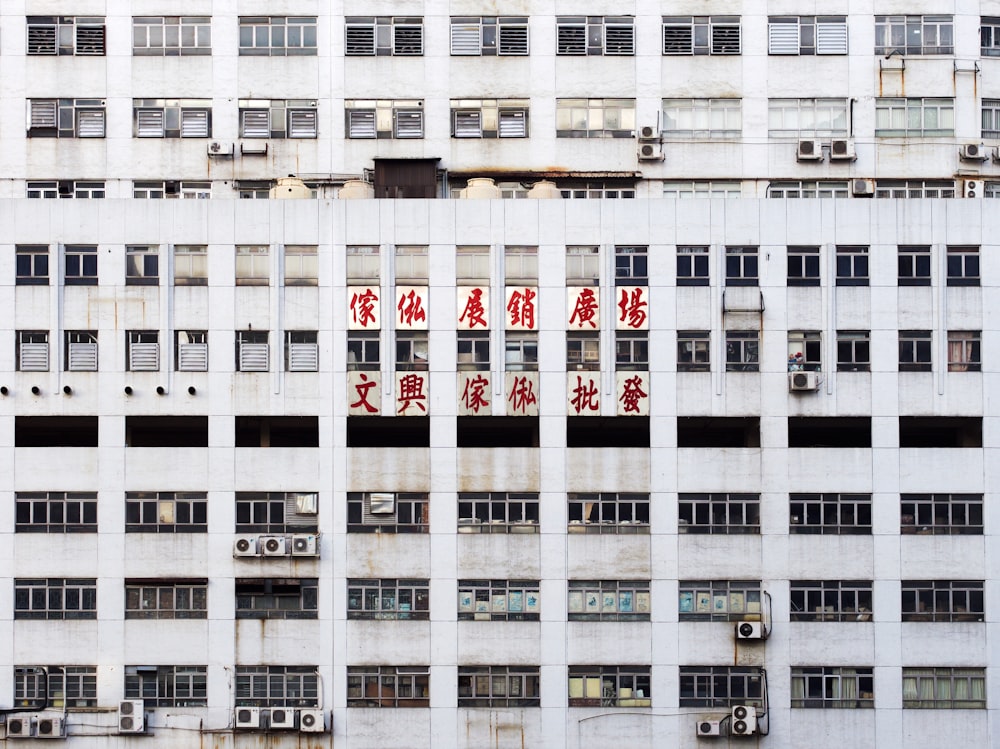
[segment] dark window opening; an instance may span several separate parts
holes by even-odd
[[[429,417],[379,417],[352,417],[347,420],[347,447],[429,447]]]
[[[871,417],[788,417],[788,447],[793,448],[816,447],[871,447]]]
[[[96,447],[98,443],[98,416],[64,417],[62,416],[38,417],[16,416],[15,421],[15,447]]]
[[[281,417],[255,416],[237,416],[235,420],[235,447],[318,447],[318,417],[303,416]]]
[[[459,416],[457,420],[457,447],[462,448],[489,447],[539,447],[539,417],[520,417],[498,416],[479,417],[475,416]]]
[[[937,447],[942,448],[982,447],[982,419],[978,417],[899,417],[899,444],[901,448]]]
[[[677,422],[678,447],[760,447],[760,430],[759,417],[678,417]]]
[[[133,447],[208,447],[208,416],[134,416],[126,418],[126,446]]]
[[[600,417],[572,416],[567,418],[567,430],[566,443],[567,447],[650,447],[649,418],[632,416],[616,417]]]

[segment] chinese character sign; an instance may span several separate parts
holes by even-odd
[[[539,388],[537,372],[506,372],[505,380],[506,416],[538,416],[538,402]]]
[[[592,287],[567,287],[567,294],[568,307],[567,312],[567,328],[575,330],[598,330],[600,325],[599,312],[599,289]]]
[[[492,415],[491,376],[490,372],[476,372],[459,372],[457,389],[458,399],[458,416],[465,416]]]
[[[348,330],[378,330],[380,326],[380,300],[378,287],[354,286],[348,288],[348,301],[349,305],[348,318]]]
[[[567,373],[567,390],[568,416],[579,416],[600,415],[600,372],[583,371],[585,372]]]
[[[648,311],[648,288],[643,286],[618,286],[615,291],[617,296],[616,303],[616,330],[649,330]]]
[[[425,416],[428,412],[428,374],[424,372],[395,372],[395,416]]]
[[[536,310],[537,298],[537,287],[506,287],[506,297],[505,314],[507,330],[537,330]]]
[[[350,371],[348,375],[348,416],[375,416],[381,414],[381,374],[377,372]]]
[[[489,287],[457,287],[457,323],[456,328],[462,330],[487,330],[489,326],[489,303],[490,291]]]
[[[616,372],[617,416],[649,416],[649,373],[642,371]]]
[[[420,287],[398,286],[396,290],[396,328],[402,330],[406,329],[413,330],[428,330],[428,323],[427,303],[428,297],[428,287]]]

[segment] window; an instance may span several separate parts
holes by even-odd
[[[986,708],[986,685],[985,668],[966,668],[944,667],[935,668],[903,667],[902,675],[903,708],[951,709]]]
[[[874,708],[874,685],[872,668],[837,667],[791,667],[791,708]]]
[[[787,251],[787,286],[820,286],[820,257],[819,246],[788,246]]]
[[[457,371],[488,371],[490,367],[490,344],[489,333],[485,331],[463,331],[457,332]]]
[[[538,340],[537,333],[532,332],[520,333],[507,332],[505,339],[505,371],[511,372],[538,371]]]
[[[742,196],[742,186],[739,180],[727,181],[723,180],[711,181],[693,180],[695,181],[663,181],[663,198],[697,198],[701,199],[710,198],[738,198]]]
[[[538,274],[538,248],[533,246],[504,246],[504,264],[505,280],[507,284],[527,284],[532,285],[537,282]]]
[[[236,285],[268,285],[270,274],[270,248],[266,245],[242,245],[236,247],[236,268],[235,273]]]
[[[166,56],[211,55],[211,17],[133,17],[132,44],[132,52],[134,56]]]
[[[540,607],[539,580],[458,580],[458,621],[483,620],[481,621],[539,621]]]
[[[296,579],[266,578],[257,579],[237,578],[235,583],[236,610],[235,615],[237,619],[317,619],[318,599],[318,586],[316,578]]]
[[[458,524],[460,533],[537,533],[539,518],[539,493],[524,492],[520,493],[510,492],[475,493],[469,492],[460,492],[458,496]]]
[[[380,367],[380,347],[379,334],[375,332],[349,332],[347,344],[348,352],[348,371],[378,371]]]
[[[261,56],[287,56],[304,55],[315,56],[317,52],[317,21],[315,17],[263,17],[239,17],[239,55],[244,56],[248,55]]]
[[[15,533],[97,533],[97,493],[77,492],[17,492],[15,500]]]
[[[348,533],[429,533],[429,499],[427,493],[348,492]]]
[[[557,100],[556,123],[556,136],[560,138],[569,138],[634,137],[635,125],[635,99],[573,99],[561,98]]]
[[[649,339],[646,333],[618,331],[615,338],[615,371],[648,371],[649,363]]]
[[[424,579],[350,579],[347,581],[348,591],[348,619],[369,620],[429,620],[429,581]]]
[[[428,371],[428,343],[426,331],[398,331],[396,335],[395,357],[396,371]]]
[[[285,331],[285,370],[291,372],[315,372],[319,370],[317,331]]]
[[[737,705],[753,705],[763,708],[763,691],[764,677],[761,669],[750,667],[716,666],[679,666],[679,706],[684,707],[696,707],[727,708]]]
[[[707,286],[709,282],[709,246],[677,246],[677,286]]]
[[[981,371],[981,331],[948,331],[948,372]]]
[[[848,181],[838,181],[814,180],[812,181],[777,182],[769,183],[767,195],[770,198],[792,199],[797,198],[849,198]]]
[[[158,285],[159,278],[158,267],[158,247],[146,245],[138,246],[130,245],[126,247],[126,285]]]
[[[17,331],[17,371],[25,371],[44,372],[49,370],[49,331]]]
[[[902,246],[898,246],[898,286],[929,286],[931,282],[931,246]]]
[[[57,709],[92,708],[97,707],[97,671],[95,666],[14,666],[14,701],[15,709],[38,709],[53,708]]]
[[[568,670],[568,703],[570,707],[578,706],[601,707],[647,707],[651,706],[650,671],[649,666],[570,666]]]
[[[710,372],[710,331],[677,331],[677,371],[682,372]]]
[[[208,354],[207,331],[179,330],[175,332],[174,358],[177,371],[208,371]]]
[[[821,138],[843,138],[848,136],[850,128],[848,100],[841,98],[817,99],[808,98],[804,99],[768,99],[768,137]]]
[[[956,198],[955,182],[948,180],[876,180],[875,198]]]
[[[475,56],[494,56],[528,55],[529,51],[528,17],[476,17],[451,17],[451,55],[456,56],[460,55]]]
[[[212,182],[167,180],[159,180],[157,181],[133,181],[133,199],[211,199]]]
[[[872,500],[870,494],[790,494],[790,534],[849,535],[871,535],[872,519]]]
[[[490,248],[486,246],[457,246],[456,251],[456,281],[462,285],[488,285],[490,281]]]
[[[316,493],[288,492],[236,492],[236,504],[235,533],[261,533],[270,534],[295,533],[318,533],[318,502]]]
[[[566,281],[584,285],[597,285],[600,277],[600,248],[596,246],[566,246]]]
[[[268,180],[241,180],[237,183],[239,199],[254,199],[265,200],[270,199],[270,193],[272,182]]]
[[[397,100],[345,100],[346,130],[347,138],[423,138],[423,99]]]
[[[630,17],[612,17],[558,16],[557,21],[557,55],[600,55],[631,56],[635,54],[635,40],[634,19]]]
[[[423,32],[422,17],[346,17],[345,22],[345,56],[419,56],[423,54]]]
[[[790,581],[790,620],[807,622],[822,621],[850,622],[859,621],[872,621],[872,581],[852,581],[830,580],[828,581]]]
[[[208,138],[212,135],[211,122],[212,116],[210,100],[202,99],[133,99],[133,137],[142,138]]]
[[[848,51],[847,19],[842,16],[793,16],[789,17],[768,17],[768,52],[772,55],[846,55]]]
[[[569,332],[567,336],[566,344],[567,350],[567,371],[600,371],[600,340],[597,333],[585,333]]]
[[[28,579],[16,578],[14,582],[14,619],[53,620],[96,619],[96,596],[97,590],[96,579],[66,579],[60,578],[38,579]]]
[[[568,493],[568,533],[627,534],[648,534],[650,521],[650,502],[648,494],[630,493]]]
[[[235,366],[236,370],[242,372],[269,372],[269,331],[247,331],[236,331],[236,344],[235,348],[236,360]]]
[[[126,492],[126,506],[125,529],[127,533],[207,533],[207,499],[205,493],[189,492]]]
[[[980,286],[980,248],[976,246],[947,246],[947,286]]]
[[[726,372],[759,372],[759,331],[731,331],[726,331]]]
[[[982,622],[984,615],[984,581],[949,581],[945,580],[915,581],[902,580],[901,585],[901,600],[902,622]]]
[[[428,246],[418,246],[396,245],[394,256],[394,275],[397,285],[409,283],[423,285],[427,283],[429,270],[428,265]]]
[[[98,371],[98,348],[96,331],[65,331],[65,338],[64,361],[66,371]]]
[[[638,286],[646,286],[648,282],[648,246],[615,246],[615,285]]]
[[[683,493],[678,495],[678,514],[679,532],[693,534],[760,534],[760,494],[714,493]]]
[[[285,245],[284,250],[284,282],[286,286],[314,286],[318,284],[318,247],[314,245]]]
[[[988,99],[984,98],[982,101],[982,129],[981,136],[985,139],[995,139],[1000,138],[1000,99]]]
[[[105,138],[105,101],[101,99],[70,99],[28,99],[28,137],[91,138]]]
[[[949,15],[934,16],[930,15],[882,16],[876,15],[875,20],[875,54],[888,56],[893,53],[905,55],[926,55],[953,54],[953,18]]]
[[[672,17],[664,16],[662,20],[663,48],[663,55],[739,55],[741,50],[740,20],[738,16],[718,16]]]
[[[761,586],[759,581],[679,581],[679,617],[681,621],[735,621],[761,616]]]
[[[560,191],[563,199],[635,199],[634,180],[618,182],[611,181],[607,182],[580,182],[568,181],[560,181],[561,187]],[[527,197],[526,190],[524,197]]]
[[[734,98],[720,98],[716,99],[666,99],[662,100],[663,114],[663,135],[668,138],[689,139],[720,138],[737,138],[742,134],[741,100]]]
[[[207,666],[171,665],[152,666],[128,665],[125,668],[125,699],[142,699],[147,707],[207,707]]]
[[[125,579],[125,619],[207,619],[207,580],[133,580]]]
[[[176,245],[174,249],[174,285],[207,285],[207,245]]]
[[[982,17],[980,26],[981,40],[981,56],[987,57],[996,56],[1000,56],[1000,18],[992,17]]]
[[[758,247],[738,247],[726,246],[726,286],[758,286]]]
[[[380,276],[380,255],[378,246],[347,246],[346,251],[346,268],[347,284],[352,285],[359,285],[378,284]]]
[[[922,372],[920,371],[930,372],[932,368],[932,335],[930,330],[900,330],[899,335],[899,371]]]
[[[817,331],[788,331],[788,371],[822,371],[821,346],[821,333]]]
[[[568,621],[650,621],[650,584],[648,580],[641,581],[623,580],[577,581],[571,580],[568,584]]]
[[[393,707],[404,708],[429,707],[429,666],[349,666],[347,670],[347,707]]]
[[[16,285],[49,285],[49,249],[47,245],[16,245]]]
[[[933,98],[876,98],[876,123],[875,136],[880,137],[921,137],[952,136],[954,132],[954,98]]]
[[[530,666],[458,666],[458,707],[536,707],[540,706],[539,668]]]
[[[836,252],[837,286],[869,286],[869,248],[865,246],[843,246],[837,245]]]
[[[457,138],[524,138],[528,136],[527,128],[529,99],[451,99],[452,137]]]
[[[240,115],[239,138],[269,138],[276,139],[317,138],[317,104],[315,100],[269,100],[239,99]]]
[[[256,666],[236,665],[235,706],[284,707],[319,707],[319,676],[315,666]]]
[[[27,55],[45,55],[104,56],[106,39],[105,19],[100,17],[27,16]]]
[[[64,249],[65,269],[65,277],[64,281],[66,285],[97,285],[97,275],[98,259],[96,246],[66,245]]]
[[[986,181],[984,184],[983,196],[986,198],[1000,198],[1000,182],[994,181]],[[954,191],[952,191],[952,198],[954,195]]]
[[[983,531],[983,494],[901,494],[901,534],[944,534],[981,535]]]

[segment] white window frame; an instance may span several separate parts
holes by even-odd
[[[172,56],[211,55],[211,16],[191,17],[166,16],[138,16],[132,18],[132,56]]]
[[[459,16],[451,17],[450,32],[450,52],[452,56],[523,56],[529,54],[529,29],[527,17]]]
[[[177,371],[208,371],[208,354],[207,331],[183,330],[176,330],[175,335],[175,365]]]
[[[312,16],[239,16],[239,36],[238,47],[240,56],[317,56],[317,18]]]
[[[285,333],[285,369],[289,372],[315,372],[319,370],[319,350],[316,331],[288,330]]]
[[[157,99],[133,99],[133,137],[140,138],[210,138],[212,133],[212,110],[208,99],[173,100]]]
[[[364,17],[350,16],[345,19],[345,56],[422,56],[424,52],[424,38],[423,19],[419,17],[406,17],[372,16]]]
[[[238,101],[240,114],[239,125],[239,137],[251,139],[264,138],[279,139],[316,138],[318,134],[317,100],[276,100],[242,99]]]
[[[742,133],[742,100],[737,98],[692,99],[662,99],[663,126],[662,133],[665,138],[690,139],[714,138],[712,139],[739,138]]]
[[[982,124],[981,137],[985,139],[996,139],[1000,138],[1000,99],[992,98],[983,98],[982,103],[981,114]]]
[[[740,16],[663,16],[661,34],[663,55],[741,55],[741,25]]]
[[[18,330],[16,334],[17,352],[17,371],[23,371],[42,372],[49,371],[50,365],[49,342],[49,331],[38,331]]]
[[[1000,56],[1000,17],[982,17],[980,25],[981,48],[980,55],[984,57],[996,57]]]
[[[61,55],[84,56],[106,56],[106,26],[104,17],[44,16],[28,16],[26,20],[26,54],[30,56],[52,56]]]
[[[887,56],[894,53],[905,55],[950,55],[954,53],[954,23],[952,15],[875,15],[875,45],[874,54]]]
[[[452,138],[521,138],[528,137],[528,99],[451,99]]]
[[[801,181],[782,181],[769,183],[767,193],[768,198],[786,199],[809,198],[850,198],[850,186],[848,181],[809,180]]]
[[[585,56],[589,55],[620,56],[635,56],[635,31],[634,18],[630,16],[558,16],[556,20],[556,56]]]
[[[606,98],[558,98],[557,102],[556,119],[557,127],[556,138],[575,138],[634,137],[635,129],[636,99]]]
[[[269,245],[236,245],[235,250],[235,285],[269,285],[270,281],[271,249]]]
[[[423,100],[403,100],[345,100],[345,134],[348,139],[424,138]]]
[[[950,180],[880,180],[876,180],[875,198],[955,198],[957,195],[954,182]]]
[[[680,199],[701,198],[742,198],[742,183],[737,180],[715,180],[711,181],[699,180],[691,181],[664,181],[663,186],[663,197]]]
[[[848,55],[848,34],[846,16],[773,16],[768,18],[768,54],[773,55]]]
[[[841,666],[812,667],[792,666],[791,671],[791,698],[790,707],[795,708],[823,708],[827,709],[848,708],[874,709],[874,688],[873,669]]]
[[[87,138],[105,138],[106,122],[105,99],[27,99],[27,137]]]
[[[849,100],[845,98],[770,98],[768,102],[768,136],[772,138],[847,138],[851,131]]]
[[[955,99],[946,97],[881,97],[876,99],[876,137],[926,137],[953,136],[955,125],[954,119]],[[919,125],[911,125],[914,119],[919,120]],[[937,125],[932,127],[932,121]]]

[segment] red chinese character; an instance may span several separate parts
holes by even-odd
[[[464,407],[468,410],[478,414],[481,409],[491,405],[484,395],[489,384],[489,381],[481,375],[477,374],[472,378],[467,378],[462,396]]]
[[[470,293],[463,311],[459,318],[459,323],[464,322],[468,316],[468,326],[470,329],[475,328],[477,324],[483,326],[484,328],[488,327],[487,323],[484,317],[486,311],[482,302],[483,291],[479,288],[473,288]]]
[[[402,294],[398,303],[397,308],[400,314],[399,321],[400,325],[413,325],[415,321],[421,321],[426,322],[426,314],[422,304],[422,298],[415,291],[411,289],[408,294]]]
[[[537,399],[533,391],[533,382],[529,380],[527,376],[514,377],[510,395],[508,398],[512,405],[512,410],[516,412],[520,410],[522,414],[526,413],[527,406],[537,404]]]
[[[350,408],[355,408],[362,407],[369,413],[377,413],[379,410],[368,401],[368,396],[370,391],[377,386],[376,382],[368,380],[367,376],[362,372],[359,378],[363,381],[354,385],[358,396],[358,401],[350,404]]]
[[[533,300],[538,294],[529,288],[523,288],[523,294],[521,290],[516,290],[512,293],[506,308],[511,315],[510,319],[511,325],[519,325],[533,330],[535,326],[535,305]]]
[[[402,404],[396,413],[400,414],[405,411],[413,404],[422,411],[426,412],[426,408],[425,404],[426,398],[424,391],[425,377],[417,374],[408,374],[399,379],[399,389],[397,401]]]
[[[648,306],[647,302],[642,300],[643,288],[637,287],[629,294],[628,290],[624,289],[621,290],[621,298],[617,305],[620,310],[619,320],[629,326],[635,329],[641,328],[647,318],[647,314],[644,308]]]
[[[591,328],[597,328],[596,318],[598,311],[598,304],[593,290],[589,288],[585,288],[577,297],[573,311],[569,319],[569,325],[572,326],[575,320],[578,320],[577,326],[582,328],[585,323],[589,323]]]
[[[350,306],[354,322],[364,327],[376,321],[375,310],[375,305],[378,301],[378,295],[369,288],[366,288],[364,292],[353,294],[350,301]]]
[[[642,390],[642,377],[637,375],[627,379],[623,383],[623,391],[622,396],[618,399],[624,403],[623,411],[626,413],[641,413],[638,404],[640,399],[648,397],[648,393]]]
[[[570,402],[578,415],[584,410],[595,411],[599,411],[599,405],[597,397],[599,391],[592,380],[588,378],[585,382],[581,376],[577,374],[577,384],[572,391],[575,397]]]

